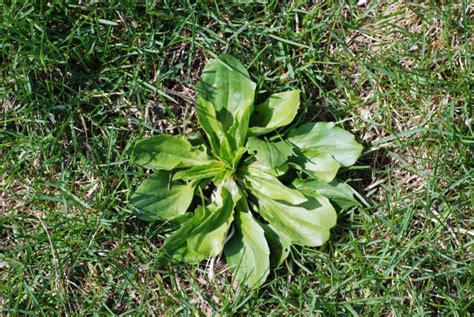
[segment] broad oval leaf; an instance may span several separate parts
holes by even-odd
[[[276,129],[287,125],[292,122],[296,115],[300,102],[300,90],[289,91],[280,93],[276,93],[272,95],[262,104],[255,107],[255,111],[251,118],[251,124],[250,133],[254,135],[261,135],[272,131]]]
[[[288,157],[292,155],[292,151],[291,147],[287,142],[283,141],[275,142],[276,143],[261,140],[254,137],[252,137],[247,140],[248,153],[255,156],[257,160],[262,162],[271,168],[276,168],[287,162]]]
[[[203,147],[193,147],[188,141],[183,138],[169,135],[158,135],[139,141],[135,146],[132,155],[132,161],[140,166],[157,170],[171,170],[180,167],[189,167],[208,164],[212,162],[211,158],[206,153]]]
[[[201,79],[197,85],[198,99],[198,117],[200,122],[208,121],[203,117],[208,115],[209,111],[205,112],[200,110],[199,104],[204,100],[213,106],[217,121],[222,125],[222,130],[228,134],[230,140],[231,146],[235,149],[244,145],[248,129],[249,119],[253,109],[253,104],[256,84],[251,80],[248,72],[244,66],[235,58],[227,54],[222,54],[217,58],[209,61],[204,70]],[[205,132],[209,135],[212,131],[205,129]]]
[[[360,204],[354,196],[354,190],[348,185],[344,183],[334,180],[332,182],[328,183],[313,179],[308,179],[304,180],[296,179],[292,184],[294,187],[308,195],[312,195],[315,193],[319,194],[329,199],[334,202],[340,207],[344,209],[349,208],[355,206],[359,206]]]
[[[349,166],[353,165],[361,154],[363,147],[355,139],[354,135],[339,127],[335,127],[334,123],[319,122],[317,123],[308,123],[301,126],[290,132],[288,139],[289,141],[297,146],[303,151],[310,151],[313,155],[316,153],[332,155],[342,166]]]
[[[269,261],[270,250],[265,238],[264,230],[247,209],[247,213],[237,209],[235,216],[235,233],[226,245],[224,251],[229,267],[237,281],[244,282],[249,288],[255,288],[261,286],[265,281],[269,273],[270,267],[270,259]]]
[[[297,190],[288,187],[281,183],[276,177],[269,173],[252,165],[242,168],[240,175],[243,179],[248,189],[257,196],[258,195],[263,195],[271,199],[280,200],[293,204],[299,204],[304,202],[308,199]]]
[[[143,181],[131,197],[131,204],[137,209],[136,213],[137,217],[146,220],[150,220],[165,219],[169,220],[178,217],[186,212],[193,198],[194,192],[194,185],[190,183],[186,184],[181,184],[177,182],[172,182],[170,176],[170,172],[159,171]]]
[[[258,196],[259,212],[265,220],[269,222],[276,230],[280,231],[292,240],[293,243],[306,246],[319,246],[325,243],[329,239],[330,233],[329,229],[335,226],[337,218],[336,212],[328,199],[320,195],[316,194],[312,196],[309,196],[307,201],[299,205],[291,205],[286,203],[273,200],[264,196]]]

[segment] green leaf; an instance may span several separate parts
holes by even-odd
[[[244,194],[242,190],[233,177],[230,177],[226,179],[221,183],[219,183],[218,188],[221,187],[227,190],[231,196],[232,199],[235,205],[244,195]],[[222,201],[222,195],[216,195],[220,192],[216,190],[216,194],[213,198],[213,200],[217,203],[222,204],[221,199]]]
[[[276,230],[280,231],[295,243],[300,245],[309,246],[319,246],[325,243],[329,238],[330,234],[329,229],[335,226],[337,218],[336,212],[328,199],[317,194],[308,197],[307,201],[299,205],[291,205],[284,202],[280,202],[263,196],[257,196],[259,205],[259,212],[265,220],[267,220]]]
[[[251,165],[254,168],[259,169],[267,173],[276,177],[277,177],[281,176],[287,172],[289,167],[287,163],[286,163],[275,168],[271,168],[270,166],[265,163],[261,161],[256,161],[253,157],[254,161],[250,161],[246,162],[250,164],[247,165]]]
[[[256,195],[263,195],[272,199],[285,201],[291,204],[299,204],[307,200],[303,194],[296,190],[287,187],[280,182],[276,177],[262,169],[259,169],[252,165],[241,168],[240,175],[244,180],[245,184],[249,190]]]
[[[216,161],[205,165],[192,167],[186,170],[176,172],[173,176],[173,180],[184,180],[186,181],[203,179],[217,177],[221,175],[226,172],[226,168],[224,164],[220,161]]]
[[[300,102],[300,90],[286,91],[288,92],[277,93],[270,96],[263,104],[256,106],[255,111],[251,118],[252,127],[250,129],[250,133],[254,135],[259,135],[267,133],[276,129],[287,125],[292,122],[296,115]]]
[[[264,230],[266,239],[270,249],[270,265],[272,268],[276,268],[280,266],[288,256],[290,251],[291,243],[292,245],[291,239],[286,236],[281,232],[277,230],[270,225],[266,224],[261,224]]]
[[[340,166],[339,162],[335,160],[331,154],[319,152],[311,150],[301,151],[297,151],[298,155],[292,160],[303,168],[308,174],[323,181],[328,182],[332,181],[336,176]]]
[[[247,148],[245,147],[240,147],[234,151],[234,156],[231,162],[231,163],[230,167],[234,169],[234,171],[237,169],[243,155],[247,152]]]
[[[209,216],[198,226],[191,232],[187,240],[187,246],[189,250],[203,258],[207,258],[217,256],[222,252],[227,232],[233,220],[233,211],[235,204],[229,191],[223,187],[219,187],[216,194],[220,196],[218,199],[214,199],[215,202],[207,207],[210,212]]]
[[[250,115],[253,110],[253,104],[256,84],[250,78],[250,76],[246,69],[238,60],[231,56],[226,54],[222,54],[217,58],[209,61],[204,70],[200,81],[197,86],[198,95],[198,109],[197,113],[200,122],[204,122],[208,121],[204,117],[210,115],[215,117],[222,127],[222,131],[226,131],[233,149],[243,146],[247,134]],[[199,107],[203,100],[213,106],[214,112],[209,111],[209,105],[205,107],[208,111],[202,111],[203,107]],[[214,138],[212,135],[214,132],[203,126],[210,139]]]
[[[137,217],[146,220],[150,220],[165,219],[169,220],[185,213],[192,201],[194,193],[194,185],[190,183],[186,184],[182,184],[175,182],[171,182],[170,176],[170,172],[159,171],[151,176],[142,183],[131,197],[131,204],[137,209],[136,213]]]
[[[215,194],[219,196],[215,201],[208,206],[199,206],[192,217],[185,222],[180,228],[168,237],[159,253],[160,260],[161,264],[167,260],[178,262],[197,263],[205,259],[219,255],[222,252],[227,232],[233,220],[233,209],[235,204],[229,191],[223,187],[219,187]]]
[[[132,155],[132,161],[138,165],[145,168],[149,168],[157,170],[171,170],[180,167],[192,167],[192,166],[209,164],[212,160],[206,153],[204,147],[194,147],[186,140],[180,137],[168,135],[160,135],[148,138],[138,142],[135,146]]]
[[[223,128],[217,117],[214,107],[211,103],[200,97],[198,97],[196,103],[196,108],[198,116],[198,120],[201,126],[208,137],[212,152],[215,156],[220,158],[224,161],[231,162],[233,155],[233,150],[227,134]]]
[[[277,142],[275,143],[264,141],[254,137],[250,137],[247,142],[248,152],[251,155],[255,155],[258,161],[264,162],[267,165],[272,168],[275,168],[287,162],[288,157],[292,155],[292,150],[289,144],[284,141]]]
[[[265,238],[264,231],[260,225],[246,208],[244,212],[240,207],[236,212],[235,225],[235,233],[226,245],[224,251],[229,267],[237,281],[244,282],[249,288],[256,288],[262,285],[265,281],[269,273],[270,265],[269,255],[270,251]]]
[[[299,147],[304,154],[306,151],[310,151],[312,157],[318,152],[320,155],[329,154],[343,166],[349,166],[353,165],[361,154],[363,147],[357,142],[352,134],[339,127],[335,127],[333,123],[320,122],[316,123],[307,123],[290,132],[288,139],[289,141]]]
[[[210,212],[205,206],[199,206],[194,212],[193,216],[183,223],[180,228],[167,237],[164,244],[158,253],[158,263],[163,264],[169,261],[174,262],[180,262],[197,263],[206,258],[187,249],[187,240],[193,230],[209,216]]]
[[[329,199],[334,202],[343,209],[348,208],[355,206],[360,206],[360,204],[355,198],[353,194],[354,190],[348,185],[335,180],[329,183],[326,183],[318,180],[310,179],[305,180],[297,179],[293,182],[293,186],[304,193],[309,195],[313,195],[315,193],[319,194]]]

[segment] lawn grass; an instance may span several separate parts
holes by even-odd
[[[216,1],[142,1],[76,2],[75,6],[60,1],[0,1],[0,315],[182,314],[305,315],[415,315],[434,314],[462,316],[473,312],[472,276],[474,187],[472,106],[473,102],[474,6],[467,1],[414,2],[398,1],[326,1],[311,5],[308,1],[226,4]],[[258,100],[264,99],[269,93],[294,88],[302,89],[302,108],[297,121],[335,121],[352,131],[365,146],[365,153],[356,166],[342,173],[366,200],[364,207],[342,212],[329,242],[321,248],[294,248],[287,263],[271,275],[263,288],[254,292],[232,283],[222,258],[195,266],[158,266],[154,257],[163,240],[163,224],[137,221],[127,203],[131,193],[146,173],[128,163],[128,144],[144,135],[190,133],[196,129],[193,104],[195,83],[207,59],[226,51],[243,61],[258,84]]]

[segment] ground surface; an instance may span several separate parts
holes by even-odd
[[[329,1],[320,2],[294,1],[285,5],[270,0],[267,4],[217,4],[212,1],[146,1],[142,6],[129,1],[72,5],[52,4],[48,1],[0,1],[0,16],[0,314],[168,314],[267,314],[280,315],[311,314],[372,315],[441,314],[462,316],[473,311],[472,283],[473,235],[473,128],[472,114],[474,6],[466,1],[444,1],[427,2],[385,1]],[[158,267],[154,258],[162,240],[160,225],[137,221],[127,204],[131,191],[145,174],[128,163],[127,145],[140,136],[162,133],[189,133],[196,129],[193,110],[194,85],[206,60],[222,52],[229,52],[243,61],[258,83],[260,100],[269,93],[292,88],[302,88],[303,110],[298,121],[336,121],[353,132],[366,148],[356,168],[342,172],[365,198],[369,206],[342,213],[329,243],[320,248],[295,248],[286,264],[271,275],[263,289],[251,292],[231,283],[222,260],[200,266]]]

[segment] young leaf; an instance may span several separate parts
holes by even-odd
[[[250,155],[255,155],[258,161],[260,161],[272,168],[275,168],[287,162],[288,157],[292,155],[292,149],[286,142],[282,141],[274,143],[265,141],[259,139],[254,137],[250,137],[247,142],[248,151]]]
[[[343,166],[349,166],[353,165],[361,154],[363,147],[357,142],[352,134],[338,127],[334,127],[334,123],[319,122],[317,123],[308,123],[301,126],[290,132],[288,140],[304,151],[311,151],[311,153],[329,154]]]
[[[246,212],[241,211],[242,209],[236,210],[235,227],[235,233],[226,245],[224,251],[229,267],[233,274],[236,280],[243,282],[250,288],[255,288],[261,286],[265,281],[269,273],[270,265],[269,255],[270,251],[265,238],[264,231],[248,210],[248,207]]]
[[[226,188],[220,187],[216,192],[220,196],[220,200],[219,204],[213,203],[208,206],[199,206],[192,217],[185,222],[180,228],[168,237],[159,253],[162,262],[166,260],[172,260],[176,262],[181,262],[196,263],[210,257],[216,256],[222,252],[226,235],[230,225],[233,220],[233,211],[234,203],[231,195]]]
[[[259,205],[259,212],[265,220],[267,220],[276,230],[280,231],[295,243],[300,245],[309,246],[319,246],[325,243],[328,239],[330,235],[329,229],[335,226],[337,217],[335,210],[327,198],[317,194],[309,197],[307,201],[299,205],[291,205],[262,196],[257,196]]]
[[[206,66],[197,87],[199,100],[205,100],[214,107],[217,121],[221,123],[223,131],[227,131],[232,140],[230,140],[234,149],[244,145],[247,133],[250,115],[252,111],[256,84],[250,79],[250,75],[246,69],[238,60],[231,56],[226,54],[222,54],[217,58],[209,61]],[[198,110],[199,121],[205,121],[202,117],[209,114]],[[205,130],[207,134],[211,131]]]
[[[293,183],[294,187],[308,195],[312,195],[315,193],[319,194],[329,199],[334,202],[340,207],[344,209],[349,208],[355,206],[361,205],[353,195],[354,191],[350,186],[345,183],[342,183],[336,180],[331,181],[333,182],[327,183],[313,179],[302,180],[297,178]]]
[[[220,202],[212,204],[207,207],[210,211],[209,216],[198,226],[191,232],[187,239],[187,249],[205,258],[217,256],[222,252],[226,235],[229,228],[233,220],[233,211],[235,203],[232,198],[232,196],[226,188],[222,187],[217,190],[220,195]]]
[[[191,203],[194,193],[194,185],[190,183],[186,184],[180,184],[176,182],[171,182],[169,172],[159,171],[151,176],[142,183],[131,197],[131,204],[137,209],[136,216],[145,220],[150,220],[165,219],[169,220],[185,213]]]
[[[215,156],[226,162],[231,162],[233,155],[233,150],[230,139],[218,119],[214,107],[211,103],[200,97],[198,97],[196,103],[196,107],[199,123],[208,137],[212,152]],[[233,143],[235,143],[234,139]]]
[[[244,194],[241,188],[237,183],[233,177],[226,178],[223,182],[219,183],[218,188],[222,188],[227,190],[231,196],[232,199],[234,203],[234,205],[238,203],[240,199],[244,196]],[[212,195],[212,200],[216,203],[221,205],[223,204],[222,200],[223,196],[220,192],[221,191],[217,190],[213,196]]]
[[[197,263],[205,259],[206,257],[200,255],[188,249],[187,244],[187,239],[192,231],[209,216],[210,212],[205,206],[199,206],[194,213],[193,216],[183,223],[180,228],[167,237],[164,244],[158,253],[158,262],[162,264],[169,261],[174,262],[180,262]]]
[[[293,120],[297,113],[300,102],[300,90],[286,91],[288,92],[277,93],[270,96],[263,104],[256,106],[255,111],[251,119],[251,124],[250,133],[254,135],[261,135],[287,125]]]
[[[247,152],[247,148],[245,147],[239,147],[241,148],[237,148],[234,152],[234,156],[232,160],[230,165],[234,170],[235,171],[237,169],[243,155]]]
[[[149,168],[157,170],[171,170],[180,167],[189,167],[208,164],[212,162],[210,157],[206,153],[203,147],[194,147],[186,140],[180,137],[168,135],[160,135],[148,138],[138,142],[135,146],[132,155],[132,160],[138,165],[145,168]]]
[[[256,195],[263,195],[272,199],[285,201],[291,204],[299,204],[304,202],[308,199],[297,190],[289,188],[282,184],[276,177],[265,171],[256,168],[253,165],[243,168],[241,172],[246,185],[250,191]]]

